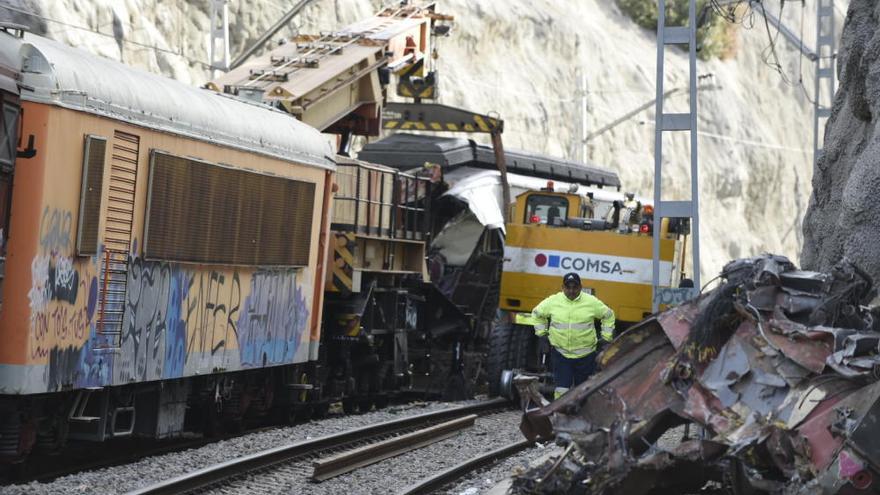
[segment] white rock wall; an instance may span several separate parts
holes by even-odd
[[[439,40],[442,102],[483,112],[496,111],[505,119],[505,145],[574,158],[579,156],[580,117],[579,70],[585,71],[588,79],[589,129],[596,129],[654,98],[656,53],[654,32],[639,28],[618,10],[612,0],[519,0],[499,1],[447,0],[439,2],[439,10],[457,17],[450,37]],[[719,89],[701,92],[699,99],[699,142],[703,269],[704,281],[713,276],[728,259],[769,251],[784,254],[797,261],[802,237],[800,226],[809,196],[812,171],[812,106],[805,94],[812,94],[812,65],[781,39],[776,46],[787,78],[797,82],[799,68],[807,87],[788,83],[761,60],[768,41],[763,22],[756,17],[753,29],[740,28],[735,58],[698,63],[699,74],[713,74]],[[13,5],[83,29],[43,20],[48,36],[197,85],[207,81],[208,0],[14,0]],[[653,106],[592,141],[589,148],[591,161],[618,171],[626,188],[649,198],[653,193]],[[373,14],[381,5],[375,0],[316,0],[279,36],[332,30]],[[230,16],[233,57],[292,5],[292,0],[230,0]],[[687,199],[689,192],[689,141],[682,135],[664,141],[666,173],[663,184],[670,192],[668,199]],[[674,49],[667,51],[667,89],[687,84],[686,54]],[[813,44],[815,0],[807,0],[803,32],[808,46]],[[784,16],[793,32],[801,32],[800,5],[787,1]],[[112,35],[114,11],[123,26],[126,41],[120,49]],[[687,96],[677,95],[667,100],[667,111],[687,111]],[[778,12],[778,2],[765,1],[771,11]],[[0,8],[0,17],[13,14]]]

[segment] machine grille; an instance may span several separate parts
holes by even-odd
[[[98,136],[88,135],[85,139],[81,195],[77,241],[77,254],[82,255],[94,255],[98,253],[99,237],[99,230],[105,158],[107,142],[106,138]]]
[[[150,187],[144,250],[146,258],[211,264],[305,266],[310,255],[315,184],[237,169],[176,156],[154,150],[151,154]]]

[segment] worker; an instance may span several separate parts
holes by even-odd
[[[551,364],[555,382],[554,398],[558,398],[571,388],[586,380],[595,371],[598,340],[594,320],[601,319],[601,338],[608,343],[612,340],[615,321],[614,312],[600,300],[592,295],[583,292],[580,278],[577,273],[566,273],[563,278],[563,290],[546,298],[534,308],[532,314],[536,336],[543,338],[549,335],[549,343],[551,347]]]

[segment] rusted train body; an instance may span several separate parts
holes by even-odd
[[[0,318],[0,456],[18,458],[37,445],[51,448],[76,437],[96,440],[135,433],[158,437],[178,435],[189,421],[200,419],[208,427],[249,412],[266,413],[279,391],[309,375],[306,364],[318,358],[332,182],[336,167],[327,137],[285,114],[171,81],[40,38],[2,33],[3,148],[0,194],[4,264]]]

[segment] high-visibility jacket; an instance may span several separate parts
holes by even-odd
[[[594,319],[601,319],[601,335],[603,339],[610,342],[613,337],[615,318],[614,312],[599,299],[589,294],[583,293],[573,300],[569,300],[562,291],[546,298],[533,309],[532,316],[535,322],[535,333],[539,336],[549,335],[550,344],[567,358],[578,358],[583,357],[595,351],[597,344],[597,337]]]

